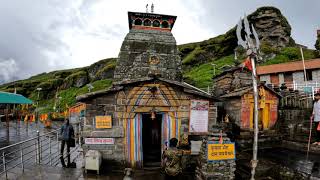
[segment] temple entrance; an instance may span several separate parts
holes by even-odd
[[[142,117],[142,122],[143,126],[142,131],[142,136],[143,156],[143,162],[144,167],[158,167],[160,166],[161,158],[161,132],[162,114],[156,114],[156,115],[155,119],[151,119],[151,114],[143,114]]]

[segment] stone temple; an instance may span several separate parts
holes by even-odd
[[[114,74],[115,81],[127,80],[131,80],[148,76],[158,76],[169,80],[180,81],[182,80],[181,62],[176,43],[176,41],[171,32],[175,22],[176,16],[161,15],[157,14],[129,12],[128,15],[129,27],[130,31],[126,36],[122,44],[119,55],[116,68]]]
[[[195,156],[191,156],[190,141],[194,140],[199,141],[212,132],[212,126],[216,124],[217,114],[217,109],[215,101],[210,94],[201,90],[182,81],[181,63],[175,39],[171,32],[177,16],[148,13],[128,12],[129,32],[126,36],[121,47],[114,74],[114,81],[111,88],[78,96],[77,101],[84,104],[85,110],[84,117],[84,127],[82,131],[84,142],[82,146],[85,153],[89,150],[96,150],[101,152],[105,161],[109,162],[113,166],[117,165],[121,166],[141,168],[149,166],[160,166],[162,160],[161,155],[164,149],[168,147],[170,138],[178,138],[180,147],[185,147],[184,160]]]

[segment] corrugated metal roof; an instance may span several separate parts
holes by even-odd
[[[286,63],[276,64],[271,65],[259,66],[257,68],[257,74],[259,75],[276,73],[285,72],[303,71],[303,65],[302,60],[298,61]],[[320,59],[312,59],[314,60],[309,60],[305,61],[305,65],[306,69],[315,69],[320,68]]]
[[[32,101],[29,99],[19,94],[10,93],[6,92],[0,92],[0,104],[32,104]]]

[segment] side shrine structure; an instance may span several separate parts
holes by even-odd
[[[177,16],[135,12],[128,12],[129,31],[122,44],[114,74],[114,81],[111,88],[78,96],[77,101],[85,104],[84,123],[82,134],[84,141],[83,148],[85,152],[89,150],[97,150],[101,152],[104,160],[113,161],[113,166],[116,162],[122,165],[140,168],[152,165],[160,166],[162,152],[168,147],[170,138],[178,138],[180,146],[185,146],[185,154],[190,154],[190,139],[210,134],[217,118],[217,109],[214,100],[211,95],[182,81],[182,72],[181,63],[175,39],[171,32]]]

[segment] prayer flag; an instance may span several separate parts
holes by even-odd
[[[248,56],[245,60],[241,65],[242,69],[246,67],[248,70],[252,71],[252,66],[250,57]]]

